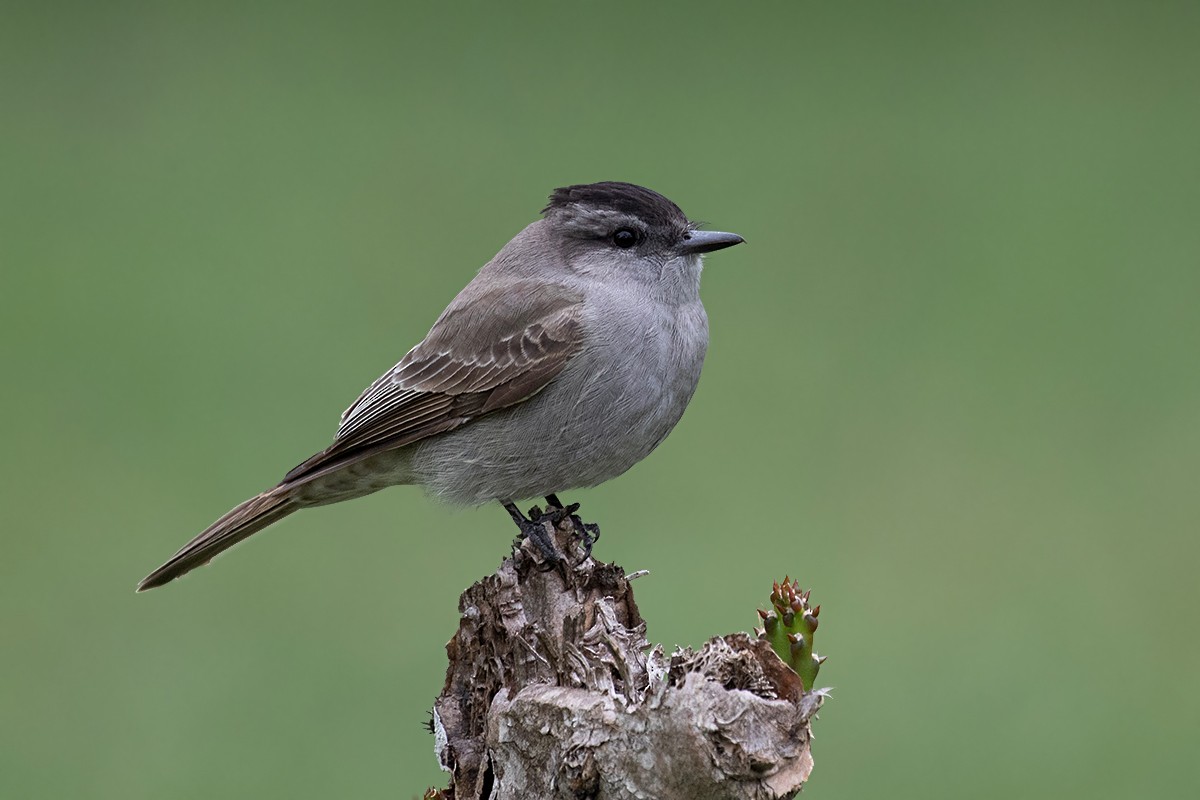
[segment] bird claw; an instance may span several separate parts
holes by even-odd
[[[521,532],[520,536],[514,544],[514,555],[516,549],[522,541],[529,540],[537,549],[548,569],[552,569],[564,560],[557,547],[550,530],[544,523],[550,519],[535,507],[529,512],[532,519],[528,519],[511,503],[505,503],[505,507]]]
[[[538,521],[546,519],[557,528],[559,523],[565,520],[571,522],[571,527],[583,547],[583,558],[586,559],[592,555],[592,546],[600,540],[600,525],[590,522],[586,522],[574,512],[580,510],[580,504],[575,503],[565,506],[557,502],[558,498],[551,495],[546,499],[547,503],[545,513],[537,505],[529,509],[529,518]]]
[[[564,506],[548,505],[544,512],[536,505],[529,510],[529,518],[533,521],[548,521],[556,528],[562,520],[570,519],[574,526],[579,518],[575,513],[581,507],[577,502]]]
[[[569,520],[576,536],[580,539],[586,558],[591,556],[592,547],[599,540],[600,530],[597,524],[583,522],[580,516],[575,513],[580,507],[580,503],[573,503],[564,506],[555,495],[546,496],[547,506],[545,513],[536,506],[530,509],[530,518],[534,520],[548,520],[556,527],[564,520]]]
[[[599,538],[599,527],[593,523],[584,523],[576,513],[580,507],[578,503],[562,504],[554,494],[546,497],[547,504],[544,511],[536,505],[530,508],[527,517],[512,503],[503,504],[522,534],[513,542],[513,554],[526,539],[533,544],[543,559],[543,571],[550,571],[565,560],[554,539],[553,532],[563,521],[568,521],[575,535],[580,539],[584,552],[584,560],[591,556],[592,547]]]
[[[600,529],[597,523],[583,523],[578,516],[572,518],[573,523],[575,523],[577,532],[580,532],[580,536],[586,556],[590,558],[593,545],[600,540]]]
[[[552,569],[563,560],[552,535],[543,522],[545,518],[529,521],[521,525],[522,539],[527,539],[534,545],[544,562],[539,568],[545,571]]]

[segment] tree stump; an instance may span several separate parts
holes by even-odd
[[[668,656],[648,643],[629,579],[621,567],[593,560],[581,544],[577,518],[546,527],[564,557],[560,564],[548,565],[526,539],[492,574],[467,589],[460,598],[461,626],[447,646],[449,661],[444,688],[434,705],[432,726],[440,765],[452,776],[449,788],[426,796],[451,800],[638,800],[655,799],[765,800],[795,796],[812,770],[810,723],[825,696],[820,691],[805,693],[800,679],[765,642],[740,632],[712,638],[698,651],[680,649]]]

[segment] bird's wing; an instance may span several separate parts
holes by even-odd
[[[302,483],[378,452],[402,446],[458,427],[472,419],[529,398],[546,387],[578,350],[583,338],[580,297],[564,287],[530,281],[515,281],[483,290],[468,286],[441,316],[423,341],[413,349],[390,371],[377,379],[345,412],[333,444],[290,471],[284,478],[284,484]]]

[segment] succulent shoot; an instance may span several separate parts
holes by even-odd
[[[764,627],[755,629],[759,638],[769,642],[777,655],[801,677],[805,692],[812,691],[819,668],[826,658],[818,655],[813,651],[814,635],[817,629],[820,606],[810,607],[809,602],[811,590],[800,591],[798,581],[785,577],[783,583],[773,583],[773,589],[770,597],[772,608],[768,610],[757,610]]]

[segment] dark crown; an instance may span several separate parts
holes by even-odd
[[[649,189],[633,184],[621,182],[598,182],[598,183],[574,185],[556,189],[550,196],[548,204],[543,210],[543,215],[574,204],[620,212],[634,216],[651,226],[675,227],[688,224],[686,217],[680,208],[667,198]]]

